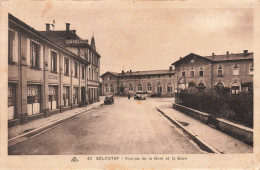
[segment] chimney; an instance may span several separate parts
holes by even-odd
[[[172,66],[171,67],[170,65],[169,70],[172,71]]]
[[[180,57],[180,61],[182,58],[183,57]]]
[[[124,70],[122,70],[122,74],[124,74]]]
[[[48,23],[46,23],[46,31],[50,31],[50,24]]]
[[[248,50],[243,50],[245,55],[246,54],[248,53]]]
[[[130,70],[130,75],[132,72],[132,70]]]
[[[70,29],[70,23],[66,23],[66,31],[69,31]]]
[[[229,55],[229,51],[226,52],[227,58]]]
[[[215,54],[213,52],[212,54],[212,58],[214,58]]]

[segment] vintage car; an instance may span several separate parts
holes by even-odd
[[[105,105],[113,104],[114,102],[113,95],[109,95],[105,97],[104,102]]]
[[[139,100],[144,100],[148,97],[148,93],[143,91],[139,91],[135,93],[137,94],[134,95],[134,100],[138,99]]]

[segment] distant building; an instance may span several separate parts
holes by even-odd
[[[244,52],[235,54],[227,52],[226,54],[222,55],[215,55],[213,52],[211,56],[202,56],[192,53],[171,64],[175,67],[175,76],[176,80],[175,83],[176,88],[176,92],[186,89],[190,89],[195,88],[199,91],[203,91],[209,88],[213,88],[214,86],[218,86],[231,88],[232,94],[237,94],[241,92],[247,92],[253,90],[253,53],[249,53],[246,49]]]
[[[75,31],[68,30],[55,32],[57,35],[52,31],[49,30],[49,24],[46,25],[47,31],[42,33],[36,30],[9,13],[8,24],[9,24],[8,31],[8,126],[12,126],[40,118],[47,117],[54,114],[79,107],[79,106],[99,100],[98,90],[99,64],[100,57],[95,48],[94,37],[91,41],[91,45],[87,45],[86,40],[81,40],[75,33]],[[69,36],[71,42],[76,43],[70,43],[66,41]]]
[[[125,72],[123,71],[120,73],[109,72],[109,71],[105,73],[101,76],[102,80],[102,90],[104,95],[110,95],[108,94],[117,95],[128,95],[128,94],[132,95],[138,91],[147,91],[150,95],[155,94],[159,94],[162,96],[174,96],[174,74],[175,74],[171,66],[169,70],[164,70],[142,71],[137,71],[133,72],[132,70]]]

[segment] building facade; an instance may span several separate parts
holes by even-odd
[[[160,94],[160,96],[167,97],[174,96],[174,74],[175,74],[171,66],[169,70],[164,70],[144,71],[140,71],[132,72],[131,70],[126,72],[122,71],[122,73],[107,72],[105,73],[101,76],[102,80],[102,90],[104,95],[129,95],[127,94],[133,95],[138,91],[144,91],[148,92],[149,95],[156,95]]]
[[[228,52],[223,55],[215,55],[214,53],[210,56],[205,56],[203,57],[192,53],[180,59],[172,64],[175,68],[176,87],[175,91],[178,92],[185,89],[195,89],[199,91],[203,91],[207,89],[214,88],[214,86],[227,87],[231,89],[231,94],[237,94],[243,92],[253,91],[253,53],[249,53],[245,49],[243,53],[231,54]]]
[[[92,78],[89,82],[87,75],[89,74],[88,70],[93,64],[94,59],[87,59],[80,56],[72,50],[64,47],[49,38],[42,33],[34,29],[17,18],[10,14],[9,13],[8,48],[8,121],[9,127],[30,121],[39,118],[47,117],[53,114],[72,109],[88,103],[98,100],[98,95],[94,97],[89,95],[88,84],[91,84]],[[95,63],[95,65],[99,71],[99,63]]]

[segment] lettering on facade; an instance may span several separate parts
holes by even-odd
[[[51,79],[58,80],[58,76],[50,75],[49,74],[49,79]]]
[[[88,42],[88,40],[66,40],[66,44],[87,44]]]

